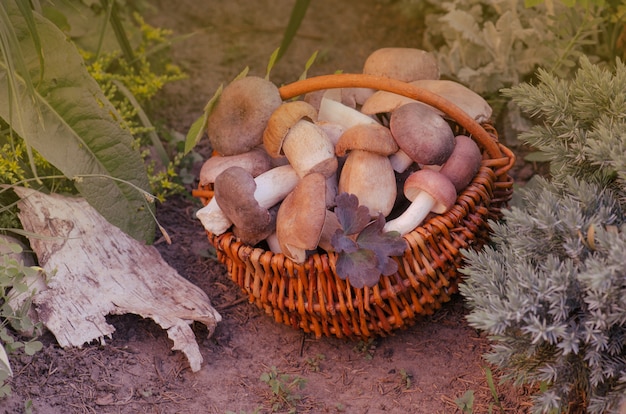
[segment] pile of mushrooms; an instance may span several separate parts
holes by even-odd
[[[200,186],[213,189],[214,197],[197,214],[206,230],[216,236],[231,230],[242,242],[252,245],[265,241],[273,252],[282,253],[298,263],[304,262],[309,252],[319,249],[332,251],[331,237],[340,226],[333,210],[336,195],[344,192],[356,195],[360,205],[368,207],[372,219],[381,214],[387,219],[383,231],[396,231],[404,235],[419,226],[429,214],[443,214],[454,205],[458,194],[470,183],[480,167],[482,155],[476,143],[466,135],[455,136],[444,114],[430,106],[392,93],[361,88],[330,89],[307,94],[303,100],[282,101],[277,87],[267,79],[249,76],[234,81],[224,89],[208,119],[207,133],[215,154],[205,162],[199,176]],[[397,79],[437,93],[462,109],[480,124],[489,120],[493,111],[483,98],[459,83],[439,79],[439,70],[434,56],[426,51],[407,48],[383,48],[372,53],[364,63],[363,73]]]

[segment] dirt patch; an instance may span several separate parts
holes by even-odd
[[[206,362],[201,371],[193,374],[181,353],[173,352],[167,334],[151,321],[128,315],[108,318],[117,330],[106,344],[91,344],[79,349],[60,349],[51,335],[44,335],[45,350],[32,357],[23,356],[14,362],[13,396],[0,403],[1,413],[21,413],[30,399],[36,413],[251,413],[255,412],[348,413],[460,413],[454,401],[468,390],[475,391],[474,413],[498,411],[487,384],[481,355],[488,350],[488,341],[466,323],[463,300],[458,295],[433,316],[421,319],[408,329],[368,342],[314,337],[278,324],[250,303],[227,276],[224,268],[215,260],[201,225],[193,216],[200,204],[189,196],[174,197],[158,208],[158,219],[172,237],[172,245],[156,242],[161,254],[179,273],[205,290],[224,319],[210,339],[202,326],[193,326]],[[265,0],[216,2],[157,0],[147,20],[156,26],[173,29],[177,35],[196,31],[196,35],[173,46],[173,59],[190,77],[167,87],[155,104],[158,108],[156,119],[170,129],[185,134],[219,84],[228,82],[247,65],[252,74],[264,76],[268,58],[279,43],[292,3]],[[296,81],[312,53],[319,49],[319,58],[310,75],[360,71],[366,55],[383,46],[419,46],[422,29],[398,13],[392,1],[353,1],[315,0],[312,4],[298,36],[282,62],[272,70],[271,79],[278,84]],[[498,385],[498,398],[504,412],[525,413],[529,407],[524,390]],[[520,161],[512,173],[528,178],[534,170]],[[205,142],[197,151],[206,158],[209,150]]]

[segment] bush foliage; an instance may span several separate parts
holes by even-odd
[[[562,80],[541,70],[538,85],[522,84],[504,92],[539,123],[520,139],[547,152],[551,158],[551,181],[539,178],[522,190],[522,204],[505,211],[503,223],[491,223],[494,233],[492,245],[479,252],[466,251],[467,264],[461,271],[468,276],[460,289],[471,309],[468,320],[473,327],[486,331],[494,342],[487,359],[501,368],[517,383],[541,383],[547,388],[534,398],[534,413],[556,413],[576,408],[592,413],[617,412],[626,392],[626,90],[626,66],[618,61],[613,74],[582,57],[581,66],[572,80]]]

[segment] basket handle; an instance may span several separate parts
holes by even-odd
[[[382,90],[401,95],[425,103],[438,109],[453,119],[473,136],[477,143],[485,149],[491,158],[499,158],[503,156],[496,140],[477,122],[455,104],[435,93],[411,84],[397,80],[378,76],[363,74],[332,74],[312,77],[279,87],[280,96],[284,101],[313,91],[336,88],[358,87]]]

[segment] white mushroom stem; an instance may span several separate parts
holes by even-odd
[[[289,165],[283,165],[269,170],[255,178],[255,182],[257,187],[254,193],[254,197],[261,207],[268,209],[283,200],[295,187],[299,180],[299,178],[294,168]]]
[[[325,121],[335,123],[340,125],[347,129],[357,124],[372,123],[378,123],[373,118],[343,104],[334,100],[323,97],[321,101],[318,116],[318,121]]]
[[[410,165],[415,162],[401,149],[395,153],[390,156],[389,159],[393,168],[395,172],[401,173],[405,171]]]
[[[212,198],[206,206],[197,211],[196,216],[200,221],[206,230],[216,235],[224,234],[232,224],[232,223],[225,215],[216,202],[215,198]]]
[[[386,223],[383,229],[384,232],[396,231],[403,235],[407,234],[421,224],[422,222],[436,204],[436,200],[426,191],[420,191],[407,209],[398,217]]]
[[[294,169],[289,165],[283,165],[269,170],[259,175],[255,178],[256,188],[254,195],[260,206],[268,209],[283,200],[295,187],[299,179]],[[224,234],[232,224],[232,223],[221,210],[214,197],[208,204],[197,212],[196,215],[206,230],[216,235]]]
[[[281,250],[280,245],[277,237],[276,232],[274,232],[266,238],[266,241],[271,251],[276,254],[281,253],[282,253],[282,248]]]

